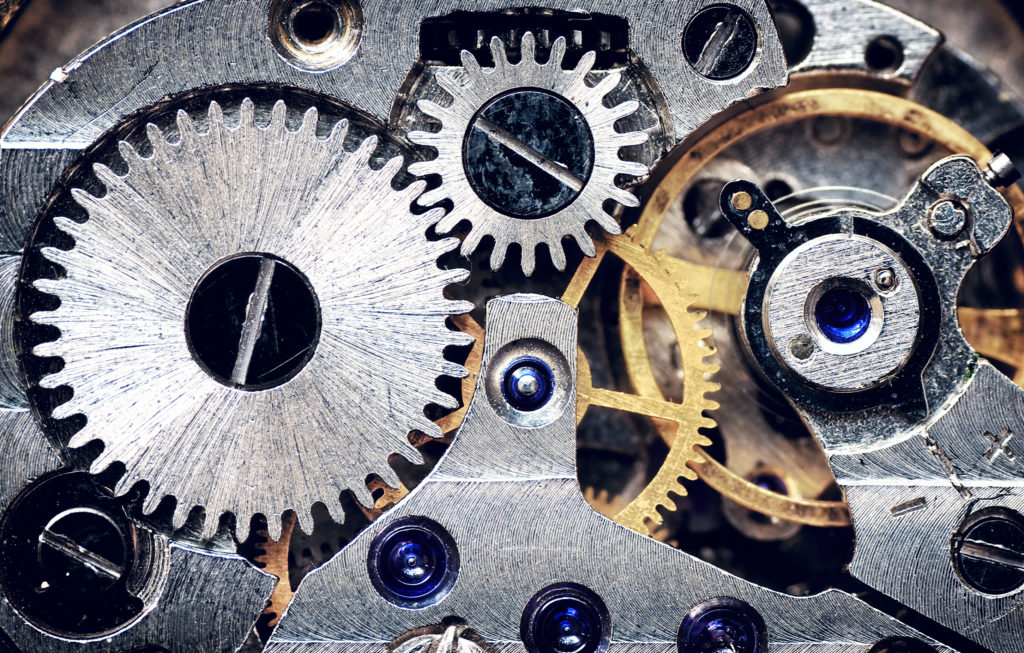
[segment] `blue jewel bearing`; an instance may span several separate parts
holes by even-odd
[[[457,545],[447,530],[435,521],[422,517],[406,517],[390,524],[373,539],[368,555],[367,566],[371,581],[380,595],[391,603],[408,608],[423,608],[440,601],[453,587],[458,574],[459,560]]]

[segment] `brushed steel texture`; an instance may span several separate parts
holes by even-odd
[[[544,244],[558,270],[566,268],[562,239],[572,237],[587,256],[595,256],[595,246],[585,227],[592,220],[610,234],[622,233],[618,223],[602,208],[607,199],[632,208],[640,205],[635,196],[615,185],[617,175],[645,176],[648,167],[619,157],[620,148],[645,142],[649,136],[641,131],[617,132],[614,123],[636,112],[640,105],[635,99],[610,107],[603,106],[604,97],[619,84],[620,74],[612,73],[593,86],[586,82],[596,56],[590,51],[572,71],[564,71],[562,61],[567,47],[564,37],[554,41],[548,61],[541,63],[536,60],[534,35],[528,32],[522,36],[522,57],[515,65],[507,61],[504,44],[496,38],[490,43],[496,66],[485,71],[470,53],[464,53],[462,70],[440,72],[435,79],[453,100],[448,107],[427,100],[419,103],[420,109],[443,124],[440,132],[414,131],[408,137],[415,143],[437,149],[437,159],[412,164],[409,171],[421,175],[439,174],[443,185],[424,194],[419,200],[425,207],[450,198],[455,207],[437,223],[438,233],[449,233],[464,220],[473,225],[460,250],[468,257],[486,236],[495,240],[489,266],[496,271],[504,261],[509,245],[518,244],[522,249],[521,263],[524,274],[533,274],[536,248]],[[536,219],[519,219],[500,213],[481,200],[471,186],[463,162],[464,142],[476,113],[492,99],[517,88],[533,88],[549,91],[572,104],[580,113],[589,130],[594,149],[593,170],[572,201],[554,214]]]
[[[339,122],[327,140],[316,137],[317,111],[309,110],[296,132],[286,128],[284,102],[277,103],[266,128],[254,122],[253,102],[243,102],[237,123],[229,122],[216,102],[210,105],[207,131],[199,133],[188,114],[178,113],[179,141],[171,143],[152,125],[148,132],[154,155],[144,159],[130,145],[120,145],[129,170],[122,178],[101,165],[95,171],[108,190],[102,198],[78,190],[73,194],[91,217],[83,223],[57,217],[57,226],[75,237],[73,249],[45,248],[44,255],[68,270],[65,279],[35,281],[36,287],[62,299],[56,311],[34,313],[30,319],[60,328],[60,339],[35,347],[36,355],[62,357],[64,369],[41,380],[43,387],[71,386],[75,396],[54,410],[55,419],[83,413],[88,422],[69,442],[75,448],[100,439],[106,446],[91,466],[94,474],[119,461],[128,467],[115,488],[120,495],[142,480],[151,485],[142,510],[152,512],[165,495],[177,498],[174,526],[181,527],[193,506],[205,506],[204,538],[213,537],[222,513],[234,513],[239,540],[246,539],[253,514],[266,515],[273,539],[279,538],[282,512],[294,508],[306,533],[312,529],[311,506],[318,501],[339,512],[339,493],[351,488],[367,506],[373,504],[365,485],[367,474],[378,473],[396,487],[399,481],[386,463],[391,453],[422,460],[406,437],[412,429],[440,437],[440,429],[423,414],[428,403],[455,408],[456,400],[434,387],[439,375],[464,375],[464,369],[443,359],[444,347],[466,343],[470,337],[446,328],[446,316],[470,309],[469,303],[445,300],[443,288],[466,277],[465,269],[441,270],[437,258],[457,245],[457,240],[428,241],[425,233],[436,213],[412,214],[410,204],[424,186],[418,181],[397,192],[390,186],[403,161],[397,157],[376,171],[367,165],[377,139],[369,138],[352,154],[341,149],[347,123]],[[320,339],[306,366],[282,385],[254,392],[220,384],[195,362],[185,339],[184,316],[196,283],[212,265],[231,255],[263,251],[289,262],[306,276],[320,302]]]
[[[545,427],[524,427],[502,418],[486,397],[485,377],[503,370],[487,366],[495,352],[522,339],[541,339],[571,362],[576,354],[576,312],[559,301],[532,295],[512,295],[490,301],[483,367],[467,418],[439,467],[410,495],[359,536],[326,565],[306,577],[265,650],[273,653],[357,651],[384,651],[393,637],[456,615],[499,651],[525,651],[519,639],[520,616],[531,595],[552,582],[577,582],[596,592],[606,602],[612,619],[612,651],[674,652],[676,632],[684,615],[695,604],[710,596],[727,595],[742,599],[759,611],[767,623],[773,651],[863,651],[885,636],[916,636],[949,651],[851,596],[834,590],[802,599],[761,588],[680,551],[629,530],[598,514],[583,498],[574,473],[575,401],[566,402],[559,415]],[[366,559],[372,537],[396,519],[414,514],[436,520],[452,534],[460,550],[459,577],[449,594],[436,605],[414,611],[397,607],[378,596],[368,576]],[[576,395],[572,378],[555,382],[568,382]]]

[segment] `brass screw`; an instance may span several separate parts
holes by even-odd
[[[750,194],[744,191],[740,191],[732,195],[731,199],[731,203],[734,209],[741,211],[747,211],[752,205],[752,198]]]
[[[758,209],[750,213],[748,217],[748,223],[750,227],[756,230],[763,230],[769,225],[769,216],[765,211]]]

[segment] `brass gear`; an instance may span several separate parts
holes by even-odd
[[[696,325],[706,314],[689,310],[696,296],[687,293],[687,280],[661,253],[651,251],[634,240],[635,229],[623,235],[607,237],[597,244],[595,256],[581,261],[561,300],[574,307],[578,305],[605,256],[610,254],[618,258],[657,295],[666,307],[680,343],[685,392],[681,402],[616,391],[593,386],[588,364],[582,352],[578,352],[577,395],[577,424],[591,406],[614,409],[652,418],[662,432],[672,432],[672,441],[666,458],[656,475],[635,498],[608,510],[615,521],[645,535],[655,536],[664,519],[659,508],[670,511],[675,510],[673,495],[682,496],[687,493],[681,479],[696,480],[696,475],[691,466],[704,458],[699,447],[710,445],[711,441],[699,431],[703,428],[714,428],[715,422],[703,413],[719,407],[708,395],[719,388],[709,379],[718,369],[705,359],[715,354],[710,339],[711,331]],[[463,407],[440,421],[443,433],[450,434],[460,425],[471,399],[480,363],[484,330],[466,314],[452,318],[459,329],[475,338],[476,342],[465,364],[470,373],[463,381]]]
[[[839,116],[883,122],[931,140],[953,152],[966,153],[984,167],[993,154],[967,131],[941,114],[904,98],[870,90],[851,88],[824,88],[788,93],[763,104],[750,107],[692,141],[660,179],[643,208],[634,236],[639,244],[650,247],[676,197],[690,184],[709,161],[732,145],[753,134],[786,123],[819,116]],[[850,514],[844,501],[809,500],[770,492],[729,470],[726,466],[706,455],[690,463],[700,478],[720,494],[745,507],[771,517],[814,526],[849,526]],[[1016,381],[1024,382],[1024,354],[1024,340],[1020,333],[1021,311],[961,309],[961,322],[966,335],[982,354],[1010,363],[1017,369]],[[747,271],[726,270],[667,256],[663,263],[691,281],[691,290],[699,293],[695,307],[735,314],[741,306],[747,283]],[[644,302],[631,297],[628,273],[624,273],[620,316],[623,341],[633,349],[644,349],[641,310]],[[643,395],[656,398],[662,396],[645,353],[626,357],[631,378]],[[1018,233],[1024,236],[1024,193],[1014,185],[1002,191],[1015,210]],[[672,443],[672,432],[662,429],[665,442]]]

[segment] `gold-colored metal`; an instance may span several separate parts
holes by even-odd
[[[750,227],[757,230],[762,230],[766,228],[769,222],[768,214],[764,211],[759,209],[751,212],[748,216],[747,220]]]
[[[686,149],[654,190],[641,215],[636,236],[640,244],[650,246],[672,204],[707,163],[730,146],[758,132],[785,124],[820,116],[841,116],[885,123],[932,140],[952,152],[968,154],[984,168],[993,154],[966,130],[944,116],[904,98],[869,90],[828,88],[791,93],[736,115]],[[769,492],[752,483],[705,455],[702,462],[690,463],[703,481],[734,502],[769,516],[816,526],[844,526],[851,522],[845,502],[808,500]],[[1017,383],[1024,383],[1024,339],[1017,316],[986,310],[968,316],[974,320],[963,328],[981,353],[1017,366]],[[726,270],[690,262],[676,261],[677,268],[684,266],[689,274],[690,286],[699,293],[695,306],[737,315],[747,283],[746,272]],[[623,339],[642,342],[642,302],[623,300],[621,319]],[[648,361],[629,355],[626,360],[635,386],[644,389],[645,396],[661,396]],[[1024,194],[1016,185],[1003,190],[1015,213],[1017,230],[1024,238]],[[752,228],[763,229],[767,224],[767,215],[755,217],[754,212],[747,218]],[[739,211],[744,200],[733,196],[730,200]],[[628,273],[623,274],[623,296],[627,294]]]
[[[22,5],[25,4],[25,0],[0,0],[0,33],[4,30]]]
[[[961,307],[958,311],[960,326],[965,336],[975,347],[980,354],[985,357],[1013,368],[1013,379],[1019,385],[1024,386],[1024,309],[1015,308],[1007,309],[984,309]]]
[[[740,191],[733,195],[730,200],[733,208],[739,211],[747,211],[752,205],[752,198],[748,192]]]
[[[625,503],[606,502],[616,521],[644,535],[655,535],[664,520],[659,509],[675,510],[672,495],[686,495],[681,479],[695,480],[696,475],[687,463],[701,459],[700,446],[712,443],[699,429],[715,427],[714,421],[703,414],[719,406],[707,396],[719,387],[708,379],[718,368],[705,360],[715,353],[709,341],[711,330],[697,328],[697,322],[704,317],[704,312],[692,312],[689,308],[695,297],[686,293],[685,267],[676,265],[675,260],[637,244],[633,239],[634,229],[625,235],[609,237],[599,244],[596,257],[583,260],[561,299],[575,307],[583,297],[604,257],[611,254],[621,259],[632,273],[663,301],[680,343],[685,391],[683,401],[679,403],[648,396],[638,390],[636,395],[593,386],[586,357],[578,350],[577,397],[577,424],[581,421],[587,409],[593,405],[650,417],[659,429],[672,433],[672,445],[661,468],[638,496]],[[465,365],[470,374],[463,383],[463,408],[442,420],[444,433],[449,433],[461,423],[475,387],[481,357],[471,354]],[[477,339],[473,351],[482,350],[483,330],[469,316],[459,316],[457,325]],[[627,355],[646,355],[643,349],[628,348]]]
[[[287,513],[283,518],[280,540],[274,542],[265,531],[258,535],[264,539],[264,544],[260,545],[261,553],[254,557],[253,561],[266,572],[277,577],[278,581],[271,595],[263,614],[269,616],[268,627],[274,627],[290,602],[294,593],[291,586],[289,572],[289,552],[292,533],[297,519],[293,513]]]

